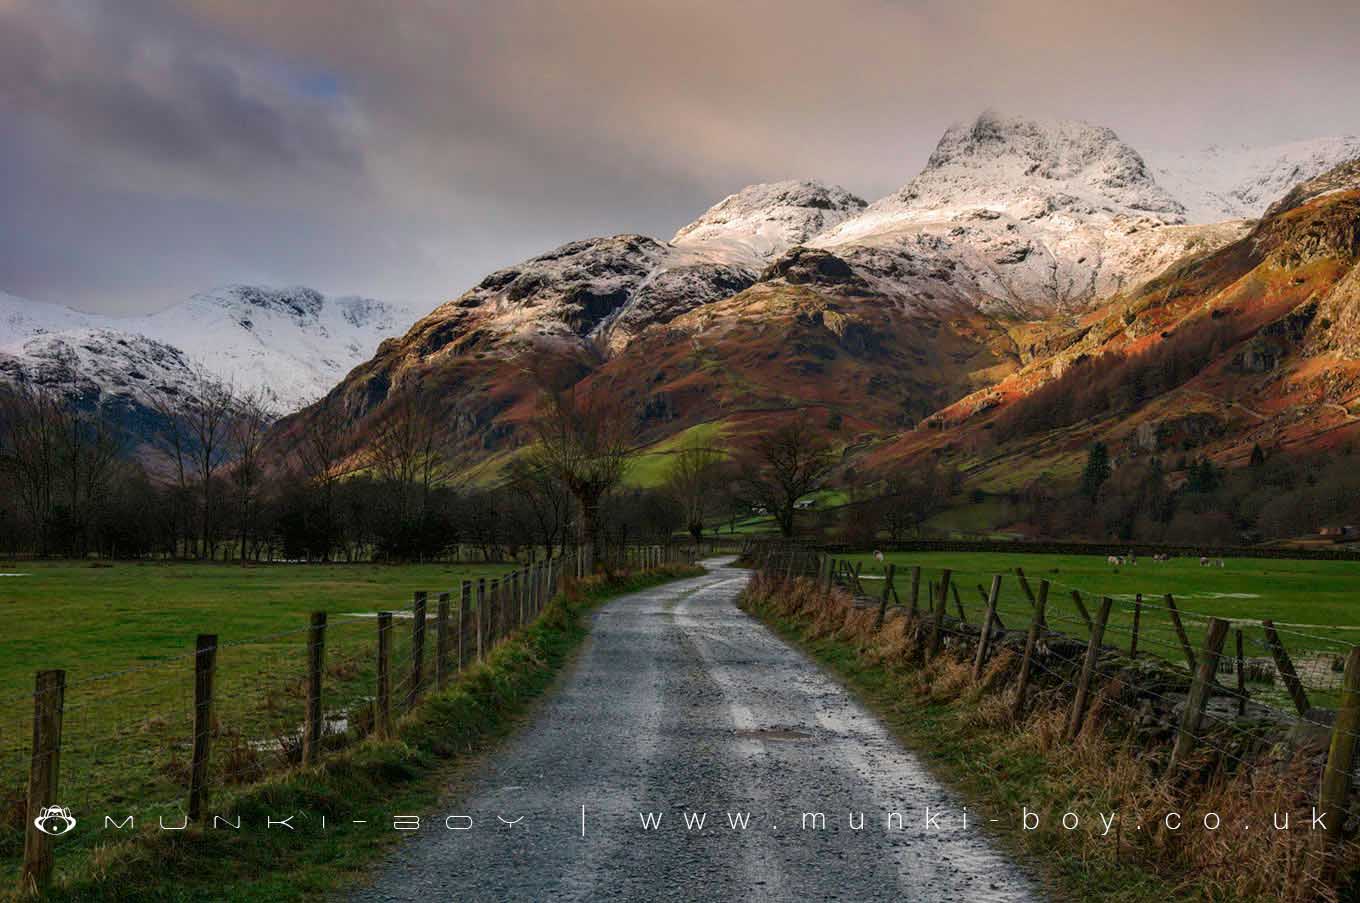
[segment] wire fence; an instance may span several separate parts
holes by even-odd
[[[373,734],[385,735],[426,696],[490,655],[499,643],[532,621],[560,594],[579,561],[570,557],[551,557],[495,577],[467,580],[443,590],[416,593],[411,601],[383,612],[338,615],[314,614],[309,622],[274,634],[240,639],[200,634],[195,650],[179,656],[67,682],[65,671],[38,671],[34,692],[0,701],[0,858],[16,865],[22,886],[35,891],[49,882],[55,855],[68,844],[88,846],[90,834],[47,833],[38,825],[54,806],[53,820],[76,812],[99,828],[128,824],[176,827],[218,816],[225,792],[322,758]],[[633,568],[659,567],[690,559],[688,549],[648,547],[627,554]]]
[[[1267,619],[1228,619],[1183,605],[1172,591],[1101,593],[1099,588],[1030,577],[1020,568],[1004,573],[950,569],[879,559],[868,565],[857,556],[834,557],[809,544],[750,541],[742,554],[768,579],[814,582],[821,593],[839,592],[877,629],[904,617],[920,660],[946,654],[972,664],[974,681],[981,681],[1001,654],[1006,654],[1015,716],[1023,715],[1040,693],[1066,707],[1065,737],[1073,741],[1087,726],[1093,710],[1115,714],[1136,731],[1144,751],[1170,782],[1198,782],[1238,775],[1249,785],[1260,766],[1298,768],[1303,775],[1291,800],[1333,842],[1318,871],[1325,875],[1360,824],[1360,805],[1352,796],[1360,738],[1360,648],[1346,640],[1343,631],[1286,626]]]

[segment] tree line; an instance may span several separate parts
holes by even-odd
[[[687,441],[663,455],[662,473],[643,488],[629,478],[639,458],[636,415],[607,393],[546,388],[525,433],[527,441],[503,466],[469,479],[473,463],[441,426],[448,420],[413,394],[395,396],[357,428],[332,401],[319,402],[294,442],[284,447],[270,429],[277,415],[269,396],[199,373],[183,391],[142,399],[155,425],[134,440],[108,409],[31,385],[0,386],[0,549],[12,557],[148,557],[226,561],[435,561],[457,552],[491,561],[519,556],[528,548],[557,551],[579,547],[601,565],[626,544],[693,540],[764,511],[788,534],[794,533],[799,500],[825,487],[836,462],[830,447],[804,417],[764,432],[738,451],[718,442]]]

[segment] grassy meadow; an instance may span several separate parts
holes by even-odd
[[[1013,571],[1022,567],[1034,593],[1043,579],[1051,583],[1046,619],[1052,628],[1084,639],[1090,634],[1071,594],[1075,588],[1093,618],[1104,595],[1114,599],[1104,643],[1130,647],[1136,594],[1143,594],[1138,633],[1138,653],[1185,664],[1180,642],[1163,601],[1164,594],[1173,593],[1192,647],[1198,651],[1209,616],[1227,619],[1243,632],[1244,659],[1267,662],[1271,659],[1260,621],[1272,619],[1306,686],[1318,692],[1315,704],[1325,704],[1341,680],[1337,663],[1351,645],[1360,644],[1360,562],[1229,558],[1204,568],[1198,558],[1182,557],[1163,562],[1140,556],[1136,565],[1111,565],[1104,556],[1008,553],[889,553],[882,564],[868,552],[845,556],[860,565],[864,590],[873,596],[881,592],[885,564],[896,566],[895,588],[903,604],[908,603],[911,567],[923,567],[921,605],[928,604],[927,582],[939,579],[942,568],[952,569],[951,581],[970,624],[981,623],[986,608],[982,591],[990,588],[992,575],[1003,575],[997,610],[1006,628],[1021,629],[1029,624],[1031,607]],[[1283,687],[1275,686],[1260,691],[1263,701],[1286,705]],[[1235,656],[1235,635],[1230,633],[1224,654]],[[947,612],[957,617],[958,609],[952,591]]]
[[[24,574],[18,577],[0,577],[0,609],[4,622],[4,654],[0,656],[0,700],[31,692],[36,669],[65,668],[69,682],[193,652],[195,635],[215,632],[223,643],[304,628],[312,611],[325,611],[330,615],[408,608],[414,591],[456,591],[462,579],[493,576],[509,570],[509,566],[461,564],[390,565],[364,564],[239,566],[222,564],[133,562],[93,565],[82,562],[0,563],[0,572]]]
[[[61,773],[63,804],[85,810],[124,806],[142,813],[179,811],[184,801],[192,738],[194,643],[199,632],[218,635],[213,772],[222,785],[246,784],[295,759],[305,697],[305,659],[309,613],[328,612],[324,710],[333,742],[368,728],[376,682],[376,611],[397,611],[392,636],[393,697],[398,700],[410,685],[410,619],[402,617],[417,589],[431,592],[431,621],[435,593],[457,590],[462,579],[501,574],[509,567],[449,564],[395,566],[366,564],[241,566],[223,564],[26,562],[0,564],[0,584],[0,611],[5,625],[0,643],[0,856],[12,854],[20,836],[31,727],[34,671],[57,667],[67,670]],[[429,625],[424,673],[432,670],[434,628]]]
[[[326,898],[370,871],[375,858],[401,839],[395,831],[373,829],[401,811],[424,812],[479,754],[514,725],[536,697],[545,691],[587,631],[589,610],[607,598],[700,572],[684,567],[582,582],[554,600],[536,620],[496,645],[481,663],[472,663],[442,691],[430,688],[417,708],[397,719],[392,740],[373,736],[326,753],[316,768],[271,770],[254,781],[227,781],[216,771],[206,812],[255,826],[282,812],[302,814],[297,833],[192,829],[185,836],[156,831],[156,814],[168,813],[167,824],[180,823],[172,808],[147,805],[142,799],[146,777],[135,762],[110,759],[103,768],[117,777],[93,796],[80,771],[67,779],[68,763],[63,750],[61,798],[83,822],[98,826],[104,813],[137,815],[137,829],[118,833],[80,830],[56,841],[56,897],[86,901],[286,901]],[[0,899],[9,899],[17,874],[14,827],[6,823],[0,863]],[[352,683],[343,654],[332,657],[328,638],[327,695]],[[229,711],[214,743],[213,764],[230,757],[227,742]],[[424,574],[441,575],[442,567],[386,569],[408,583]],[[68,696],[68,724],[84,722],[88,710]],[[158,788],[182,796],[182,785],[171,781]],[[313,830],[317,814],[329,819],[326,831]],[[372,619],[362,632],[371,653]],[[394,648],[394,665],[401,662],[401,651]],[[156,740],[139,730],[133,738]],[[224,641],[219,656],[234,649]]]

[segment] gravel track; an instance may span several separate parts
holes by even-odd
[[[963,803],[933,779],[872,714],[812,662],[734,606],[748,573],[710,561],[708,574],[615,599],[595,612],[590,638],[558,687],[524,727],[488,756],[402,844],[350,900],[681,900],[704,899],[1002,901],[1041,899],[1037,886],[972,824],[961,827]],[[471,816],[470,830],[448,830],[447,816]],[[803,813],[825,812],[825,826],[803,826]],[[703,829],[686,826],[685,814],[706,813]],[[639,813],[659,814],[660,826],[647,831]],[[931,830],[925,827],[925,807],[941,815]]]

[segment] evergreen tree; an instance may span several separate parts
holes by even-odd
[[[1110,476],[1112,471],[1109,460],[1108,450],[1104,443],[1096,442],[1091,446],[1088,456],[1088,460],[1082,475],[1081,486],[1082,494],[1094,501],[1098,494],[1101,486]]]
[[[1206,494],[1214,492],[1221,483],[1221,475],[1208,458],[1204,458],[1190,468],[1186,488],[1187,492]]]

